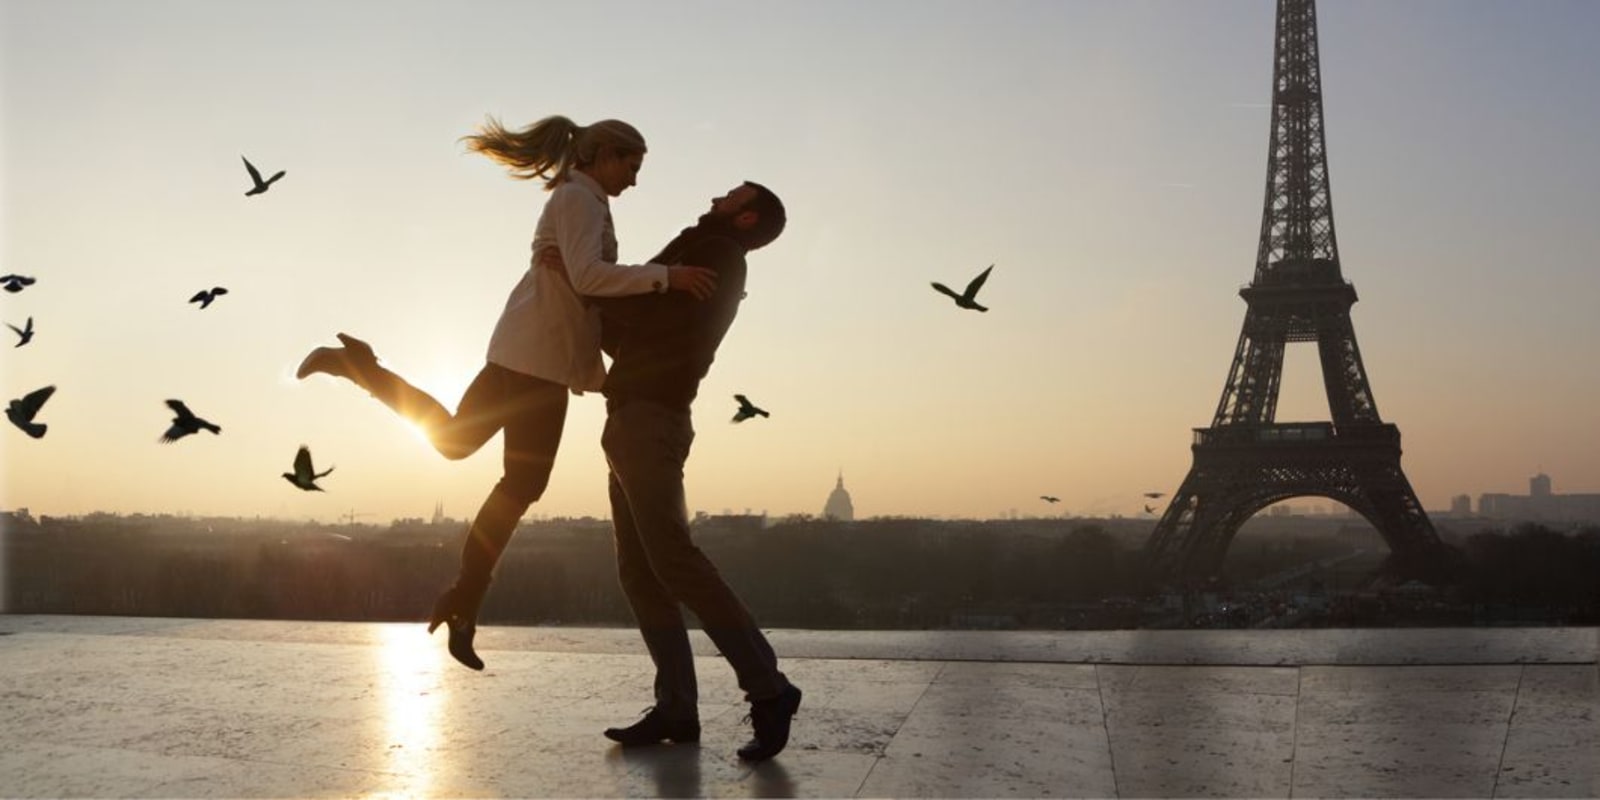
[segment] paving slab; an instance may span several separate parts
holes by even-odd
[[[0,796],[11,797],[751,797],[1593,797],[1600,786],[1600,684],[1594,628],[1391,631],[1134,631],[1092,632],[770,631],[785,671],[806,693],[788,750],[766,765],[742,764],[732,752],[748,738],[747,706],[714,646],[696,632],[703,735],[700,743],[624,750],[598,735],[607,726],[632,722],[650,702],[651,666],[633,630],[486,627],[480,637],[487,671],[462,669],[419,624],[0,616]]]

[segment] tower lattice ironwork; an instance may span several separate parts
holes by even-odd
[[[1400,466],[1399,428],[1381,420],[1349,316],[1357,291],[1342,277],[1329,185],[1314,0],[1278,0],[1270,141],[1261,228],[1253,281],[1240,292],[1248,307],[1230,370],[1211,427],[1195,429],[1192,467],[1148,540],[1145,550],[1157,572],[1169,578],[1203,578],[1219,574],[1229,545],[1242,523],[1268,505],[1297,496],[1321,496],[1343,503],[1367,519],[1380,532],[1391,550],[1389,567],[1401,575],[1429,578],[1441,576],[1453,559],[1453,550],[1441,542]],[[1332,422],[1277,422],[1276,413],[1286,344],[1313,342],[1317,345]]]

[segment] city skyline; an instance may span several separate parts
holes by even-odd
[[[293,380],[298,357],[342,329],[371,340],[387,364],[452,405],[480,363],[491,325],[522,269],[542,194],[459,144],[488,113],[518,127],[546,114],[634,121],[651,144],[639,185],[612,202],[624,261],[639,263],[732,183],[755,178],[784,195],[792,221],[783,239],[752,256],[749,295],[700,393],[687,483],[690,509],[817,514],[841,468],[860,516],[985,517],[1003,513],[1138,516],[1148,491],[1173,492],[1189,466],[1190,430],[1208,424],[1246,306],[1235,293],[1253,266],[1268,129],[1272,1],[1105,3],[818,3],[803,7],[487,6],[471,20],[425,3],[370,5],[149,3],[132,6],[8,2],[0,7],[0,272],[36,276],[38,284],[0,296],[4,323],[36,318],[37,338],[0,354],[6,399],[57,384],[39,418],[52,428],[36,441],[7,426],[0,507],[53,515],[111,512],[314,518],[423,516],[436,503],[469,517],[499,472],[499,439],[463,463],[440,460],[415,431],[358,390],[321,378]],[[1600,25],[1600,8],[1584,2],[1323,3],[1319,18],[1331,185],[1345,275],[1361,295],[1352,315],[1383,418],[1401,428],[1404,467],[1426,509],[1448,509],[1452,497],[1514,491],[1542,471],[1573,492],[1600,492],[1600,376],[1581,365],[1597,363],[1600,235],[1586,219],[1600,203],[1600,165],[1585,156],[1600,132],[1600,105],[1581,78],[1600,66],[1583,33]],[[607,517],[598,397],[574,397],[552,485],[530,515]],[[1315,352],[1289,348],[1279,420],[1327,420]],[[959,285],[992,262],[983,315],[954,308],[927,283]],[[224,431],[156,445],[177,397]],[[300,493],[279,478],[303,443],[315,452],[327,494]],[[746,393],[773,416],[730,426],[734,392]],[[249,199],[241,155],[282,180]],[[554,33],[590,27],[609,10],[600,59],[590,38]],[[204,312],[187,302],[197,289],[228,287]]]

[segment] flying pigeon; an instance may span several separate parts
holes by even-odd
[[[1040,499],[1052,504],[1058,503],[1061,499],[1059,497],[1047,495],[1041,495]]]
[[[7,419],[31,437],[36,439],[44,437],[48,426],[43,423],[34,423],[33,419],[57,388],[53,384],[32,392],[19,399],[14,399],[9,402],[6,412]]]
[[[229,293],[226,288],[218,286],[208,290],[203,290],[195,294],[188,302],[193,303],[200,303],[199,309],[206,309],[217,297]]]
[[[253,182],[253,188],[244,195],[248,197],[263,193],[268,190],[271,184],[284,176],[286,171],[281,170],[264,181],[256,167],[249,162],[247,158],[241,156]]]
[[[738,423],[757,415],[764,417],[770,417],[768,412],[752,404],[745,395],[735,393],[734,397],[740,406],[736,414],[732,417],[731,422]]]
[[[7,326],[18,334],[19,340],[15,347],[20,347],[29,343],[34,335],[33,317],[29,316],[24,328],[18,328],[14,325],[7,323]]]
[[[332,467],[320,473],[314,471],[310,452],[307,446],[301,444],[294,461],[294,473],[283,473],[282,477],[298,488],[307,491],[325,491],[320,487],[315,485],[315,481],[329,474],[333,471]]]
[[[946,286],[938,282],[931,282],[932,287],[941,293],[953,298],[958,307],[983,312],[987,312],[987,308],[975,302],[975,297],[987,279],[993,267],[992,264],[967,284],[964,293],[958,294]]]
[[[170,399],[165,402],[176,414],[171,425],[159,440],[163,443],[171,443],[185,436],[196,433],[203,429],[209,430],[214,434],[220,434],[220,427],[194,415],[182,401],[174,399]]]
[[[1164,492],[1146,492],[1143,496],[1147,498],[1154,499],[1158,499],[1164,496]]]
[[[1155,514],[1156,509],[1150,505],[1144,505],[1144,512],[1148,514]]]
[[[36,282],[34,278],[15,274],[8,274],[0,278],[0,283],[7,292],[16,293],[21,291],[27,286],[31,285]]]

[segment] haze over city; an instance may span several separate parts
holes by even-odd
[[[4,2],[0,15],[0,271],[38,278],[22,292],[0,294],[0,321],[35,319],[36,339],[0,353],[6,400],[55,384],[39,441],[7,427],[0,506],[56,516],[105,511],[332,519],[471,514],[499,473],[499,441],[464,462],[443,461],[412,428],[351,385],[292,376],[301,355],[344,330],[370,340],[387,365],[453,405],[477,370],[506,294],[528,265],[528,243],[545,193],[460,145],[488,114],[519,127],[549,114],[633,122],[651,145],[638,185],[612,202],[623,262],[640,263],[733,184],[756,179],[784,196],[791,220],[783,239],[752,255],[748,296],[700,392],[687,484],[691,509],[816,514],[841,471],[859,516],[1138,515],[1148,491],[1173,492],[1190,465],[1190,429],[1209,425],[1246,309],[1236,290],[1251,279],[1261,216],[1273,40],[1272,0],[1008,2],[575,4]],[[1554,476],[1557,491],[1600,491],[1600,317],[1599,159],[1600,97],[1591,88],[1600,5],[1572,0],[1323,3],[1319,20],[1328,158],[1343,273],[1362,297],[1351,313],[1380,414],[1402,430],[1405,471],[1427,509],[1444,508],[1452,495],[1523,491],[1535,471]],[[538,515],[607,516],[600,397],[572,402],[561,454]],[[1290,347],[1278,420],[1327,420],[1320,370],[1310,346]],[[959,286],[992,262],[983,315],[955,308],[929,281]],[[315,452],[327,494],[300,493],[280,479],[302,442]],[[159,445],[175,397],[223,429]],[[240,156],[284,178],[254,198]],[[772,413],[732,426],[736,391]],[[230,290],[202,311],[188,298],[215,285]]]

